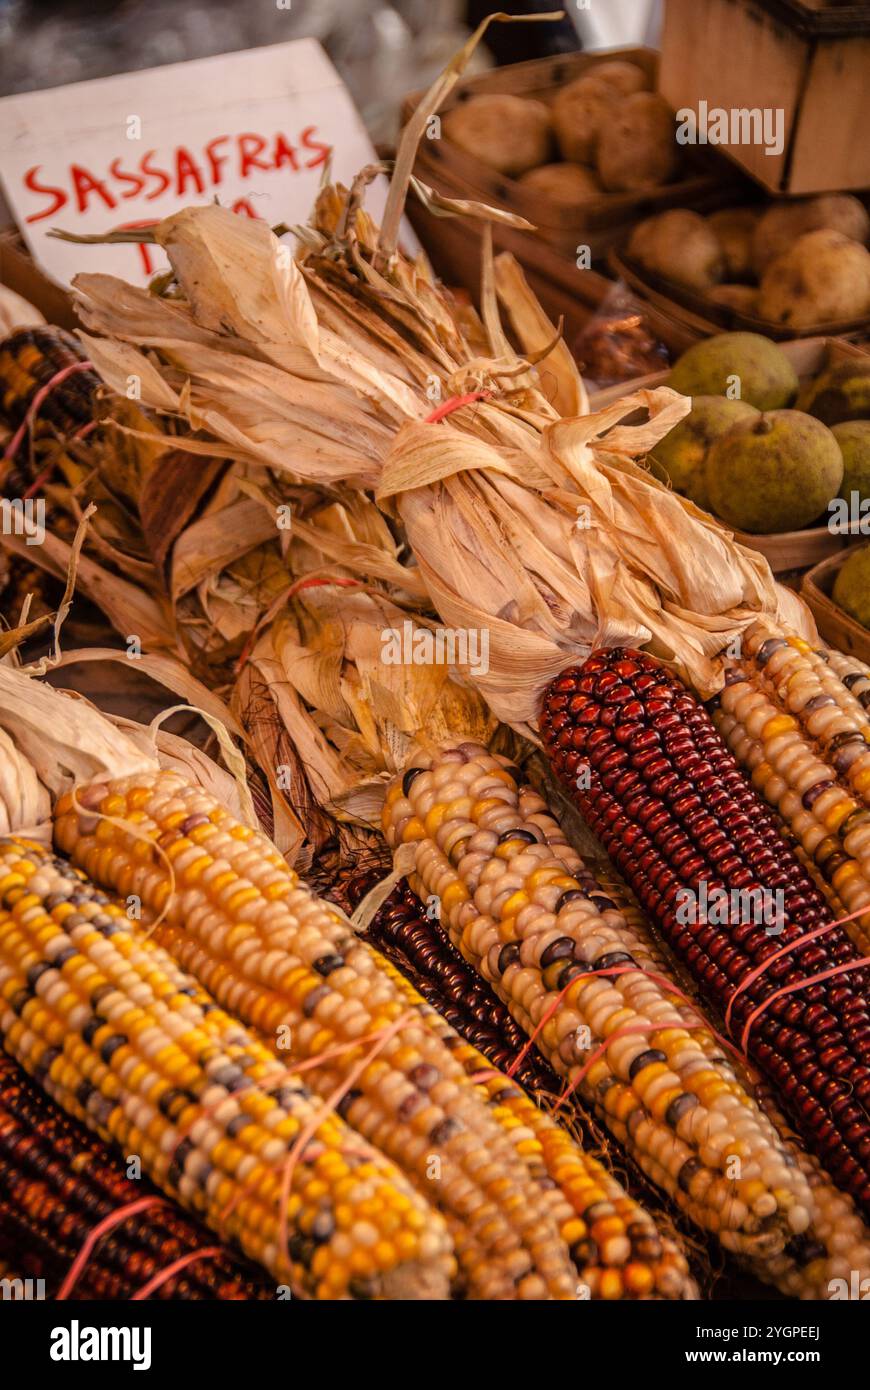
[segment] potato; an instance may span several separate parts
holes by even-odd
[[[738,281],[752,279],[752,252],[753,236],[759,213],[751,207],[738,208],[727,208],[711,214],[707,217],[708,224],[719,240],[725,256],[726,272],[732,279]]]
[[[595,64],[586,75],[610,84],[620,93],[627,96],[639,91],[649,89],[650,83],[646,73],[636,63],[620,60],[611,60]]]
[[[656,93],[639,92],[619,102],[615,110],[608,111],[602,119],[597,149],[597,169],[603,185],[607,190],[628,191],[657,186],[667,182],[676,172],[678,161],[674,115],[664,99]]]
[[[633,230],[627,252],[646,269],[694,290],[707,290],[722,280],[724,273],[724,256],[718,240],[703,217],[689,210],[672,209],[644,220]]]
[[[753,315],[757,315],[758,290],[753,286],[737,283],[724,283],[711,288],[707,296],[712,302],[732,308],[740,312]]]
[[[552,103],[552,121],[560,151],[565,160],[576,163],[593,163],[602,122],[613,115],[620,100],[620,92],[611,82],[599,80],[592,75],[580,77],[560,90]]]
[[[548,109],[543,103],[506,94],[485,94],[473,97],[448,111],[442,119],[443,134],[462,149],[503,174],[518,175],[546,161],[551,151],[551,124]]]
[[[797,329],[826,325],[858,318],[870,313],[870,254],[864,246],[839,232],[822,229],[801,235],[792,247],[768,265],[761,282],[758,304],[759,317]]]
[[[856,198],[847,194],[831,194],[806,199],[777,202],[770,205],[760,218],[754,233],[752,259],[756,273],[761,276],[771,261],[790,249],[796,240],[805,233],[822,228],[836,231],[861,243],[866,243],[870,237],[870,218],[862,203]]]
[[[554,202],[571,204],[601,195],[601,187],[593,171],[584,166],[567,162],[562,162],[539,166],[523,174],[519,180],[520,185],[530,191]]]

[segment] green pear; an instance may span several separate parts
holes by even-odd
[[[870,546],[862,546],[851,551],[847,559],[837,575],[833,588],[832,596],[835,603],[864,627],[870,629]]]
[[[821,516],[830,501],[839,493],[843,477],[843,459],[836,439],[828,428],[808,415],[790,409],[768,412],[736,426],[712,444],[707,456],[706,479],[711,509],[728,524],[751,533],[775,533],[804,528]]]
[[[810,414],[830,426],[850,420],[870,419],[870,358],[843,361],[823,373],[803,388],[797,403],[797,408]]]
[[[655,447],[649,457],[650,464],[657,476],[669,481],[675,492],[690,498],[700,509],[709,510],[709,503],[705,469],[707,453],[712,443],[739,423],[758,418],[759,412],[747,402],[729,399],[723,396],[694,396],[691,411]]]
[[[870,499],[870,419],[842,422],[831,427],[831,431],[837,441],[842,453],[844,464],[844,474],[840,494],[847,502],[851,502],[853,491],[859,494],[859,503]]]
[[[796,396],[799,384],[795,370],[785,353],[775,343],[759,334],[735,332],[717,335],[695,344],[682,354],[670,373],[668,384],[672,389],[687,395],[724,395],[741,400],[763,411],[777,410],[789,406]]]

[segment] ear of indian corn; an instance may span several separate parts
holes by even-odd
[[[618,1181],[596,1159],[581,1151],[561,1127],[505,1075],[488,1065],[485,1056],[451,1029],[440,1012],[431,1021],[483,1096],[501,1126],[509,1133],[532,1178],[547,1194],[547,1202],[569,1248],[579,1277],[578,1296],[603,1299],[644,1298],[689,1298],[696,1293],[685,1258],[674,1240],[661,1236],[651,1216],[622,1189]],[[413,986],[396,970],[397,980],[406,996],[413,997]]]
[[[568,669],[550,685],[544,700],[541,730],[554,767],[642,905],[708,997],[722,1010],[734,1035],[775,1084],[800,1132],[837,1182],[867,1209],[870,1205],[870,1068],[866,1062],[870,1028],[866,994],[870,973],[804,868],[785,842],[770,811],[749,786],[703,708],[677,679],[650,656],[622,648],[594,654],[582,667]],[[825,929],[810,941],[801,939],[818,929]],[[843,966],[830,978],[816,977]]]
[[[45,1278],[47,1297],[54,1297],[92,1232],[105,1220],[156,1192],[145,1179],[134,1181],[126,1176],[126,1161],[64,1113],[12,1059],[0,1053],[0,1247],[13,1242],[22,1268],[31,1276]],[[213,1235],[163,1198],[146,1210],[133,1210],[98,1239],[73,1285],[75,1298],[128,1298],[182,1258],[215,1245]],[[275,1289],[262,1272],[244,1265],[228,1252],[193,1261],[158,1287],[157,1298],[229,1299],[274,1298]]]
[[[97,881],[124,896],[135,895],[149,911],[167,915],[154,934],[227,1008],[273,1040],[289,1028],[294,1055],[311,1063],[306,1079],[322,1096],[351,1081],[340,1113],[400,1166],[437,1207],[460,1222],[466,1238],[458,1253],[469,1292],[480,1297],[573,1298],[576,1278],[567,1248],[512,1146],[428,1020],[424,1000],[410,1006],[376,956],[335,911],[315,897],[263,836],[239,824],[217,801],[172,772],[130,778],[61,799],[56,806],[56,842]],[[378,1057],[365,1064],[367,1041],[381,1034]]]
[[[844,926],[863,954],[870,952],[870,717],[860,697],[865,694],[870,705],[870,679],[838,654],[813,649],[801,639],[772,631],[767,625],[754,624],[743,637],[743,659],[726,667],[725,684],[712,713],[716,727],[754,786],[777,811],[843,911],[842,916],[862,913]]]
[[[683,994],[690,997],[668,996],[707,1056],[718,1068],[731,1068],[745,1089],[751,1094],[774,1126],[792,1164],[804,1174],[811,1192],[810,1221],[804,1233],[793,1236],[782,1250],[765,1261],[744,1261],[751,1272],[790,1296],[805,1299],[829,1298],[832,1279],[849,1279],[851,1271],[858,1271],[860,1279],[870,1276],[870,1230],[849,1195],[840,1191],[815,1157],[807,1149],[786,1120],[771,1091],[721,1043],[709,1027],[697,1028],[698,1008],[693,983],[687,977]],[[573,869],[577,877],[608,897],[631,931],[631,953],[642,967],[667,976],[672,974],[674,962],[666,957],[645,916],[618,873],[604,861],[591,872],[582,865]],[[572,866],[578,855],[563,843],[565,862]]]
[[[698,1027],[698,1005],[682,991],[667,996],[713,1066],[727,1074],[730,1068],[746,1091],[752,1095],[775,1127],[783,1147],[785,1161],[802,1172],[811,1194],[810,1220],[805,1232],[790,1237],[783,1249],[765,1259],[743,1260],[749,1272],[791,1297],[806,1299],[829,1298],[833,1279],[850,1279],[851,1271],[858,1271],[859,1281],[870,1276],[870,1232],[849,1196],[836,1188],[828,1174],[795,1135],[775,1103],[771,1092],[727,1052],[708,1026]],[[522,787],[520,801],[571,872],[601,903],[603,913],[618,912],[626,924],[626,944],[638,966],[667,977],[674,969],[623,881],[610,865],[599,863],[590,871],[564,837],[559,824],[548,815],[540,815],[541,798],[528,787]],[[647,1240],[638,1237],[641,1227],[631,1225],[637,1252],[652,1269],[627,1275],[627,1281],[639,1288],[652,1278],[654,1286],[662,1279],[653,1259],[658,1246],[666,1258],[667,1241],[662,1241],[645,1212],[640,1216],[651,1228]],[[415,958],[426,941],[429,955],[440,960],[444,934],[439,923],[431,918],[416,895],[410,895],[417,904]],[[608,1271],[583,1266],[582,1261],[589,1258],[588,1236],[572,1248],[581,1279],[595,1288],[607,1286]],[[402,883],[380,910],[370,926],[378,940],[378,916],[400,907],[402,920],[412,917],[408,891]],[[453,1001],[453,993],[438,995],[440,975],[432,974],[430,1003],[444,1015]],[[512,1044],[503,1035],[498,1046],[498,1064],[505,1070],[521,1057],[521,1051],[511,1053]],[[573,1203],[576,1183],[548,1164],[548,1171]],[[457,1010],[458,1028],[473,1043],[479,1035],[479,1026]],[[413,981],[417,978],[415,962],[394,946],[396,963]],[[535,1115],[563,1138],[565,1133],[536,1106]],[[508,1104],[514,1122],[521,1123],[517,1101]],[[448,989],[454,978],[451,972],[440,987]],[[556,1075],[551,1073],[550,1093],[558,1087]],[[545,1136],[541,1136],[545,1158],[550,1149]],[[588,1189],[580,1181],[578,1190],[588,1198]],[[387,934],[394,943],[399,939],[391,928]],[[357,897],[351,884],[349,896],[352,903]],[[529,1116],[529,1127],[535,1130],[535,1121]],[[471,1059],[467,1066],[481,1068]]]
[[[441,1220],[390,1165],[322,1105],[248,1030],[222,1012],[158,946],[133,931],[124,911],[67,864],[34,845],[13,839],[0,842],[0,1030],[4,1047],[68,1113],[129,1154],[138,1155],[149,1178],[294,1290],[319,1297],[444,1296],[452,1269],[450,1242]]]
[[[421,896],[440,899],[442,920],[462,955],[488,980],[557,1073],[591,1105],[645,1173],[705,1229],[715,1233],[726,1248],[758,1254],[779,1249],[809,1222],[807,1184],[785,1155],[774,1130],[727,1068],[713,1066],[674,1008],[664,987],[641,970],[631,951],[636,943],[613,905],[586,880],[586,886],[564,860],[570,850],[540,797],[524,788],[517,771],[479,745],[462,743],[421,759],[389,789],[383,818],[391,846],[414,845],[415,859],[411,882]]]
[[[36,433],[47,430],[70,435],[93,421],[96,394],[102,384],[93,368],[83,367],[85,356],[77,339],[62,329],[47,325],[19,329],[0,341],[0,414],[14,428],[22,424],[36,403],[36,397],[42,391],[47,391],[32,416],[32,427]],[[58,379],[62,373],[70,373],[62,379]]]

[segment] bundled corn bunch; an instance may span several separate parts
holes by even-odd
[[[60,797],[54,809],[55,842],[102,886],[141,906],[154,938],[261,1035],[259,1044],[240,1026],[240,1035],[257,1063],[288,1039],[289,1057],[326,1105],[399,1165],[418,1190],[408,1219],[414,1231],[421,1211],[426,1215],[417,1262],[401,1230],[390,1247],[401,1265],[411,1261],[410,1287],[428,1271],[436,1284],[456,1251],[464,1288],[475,1297],[574,1297],[578,1281],[594,1296],[690,1297],[694,1290],[683,1255],[604,1169],[546,1121],[544,1136],[531,1135],[507,1101],[493,1108],[491,1086],[502,1079],[475,1053],[487,1080],[471,1076],[455,1051],[460,1039],[388,965],[356,937],[346,920],[313,895],[263,836],[235,819],[218,801],[175,771],[160,771],[137,747],[132,750],[94,710],[78,711],[79,761],[102,773],[91,784]],[[64,741],[66,700],[38,683],[0,671],[0,726],[15,722],[22,744],[56,786],[75,754]],[[315,1270],[334,1290],[364,1261],[361,1255],[334,1268],[323,1256]],[[375,1240],[375,1290],[384,1289],[386,1276],[377,1269],[383,1243]],[[26,972],[30,965],[10,924],[15,959]],[[65,909],[40,880],[53,919]],[[256,1215],[242,1196],[235,1209],[253,1222]],[[133,770],[127,777],[109,776],[125,760]],[[7,989],[19,999],[20,972]],[[7,1045],[14,1054],[18,1035],[7,1030]],[[235,1169],[234,1146],[221,1156]],[[447,1218],[451,1243],[433,1207]],[[342,1253],[347,1247],[341,1229],[334,1232]],[[156,1178],[165,1189],[174,1168]],[[293,1179],[307,1188],[298,1164]],[[95,1114],[109,1118],[96,1098]]]
[[[110,399],[76,338],[60,329],[46,326],[20,329],[0,342],[0,432],[7,435],[0,471],[0,491],[10,502],[44,506],[44,534],[36,546],[21,528],[4,528],[2,540],[18,591],[26,584],[29,593],[47,589],[46,604],[52,596],[45,577],[39,584],[34,572],[63,580],[72,566],[81,590],[96,602],[125,637],[133,631],[151,646],[167,648],[175,644],[159,571],[138,511],[157,455],[164,451],[145,415],[123,395]],[[93,515],[92,502],[97,507],[85,555],[80,555],[79,529],[84,518]],[[109,416],[130,431],[106,428]],[[164,459],[160,482],[173,470]]]
[[[707,696],[722,685],[721,650],[762,614],[811,637],[813,624],[797,600],[776,585],[760,557],[737,546],[722,527],[664,488],[638,462],[688,408],[673,392],[636,393],[597,416],[577,418],[586,407],[581,381],[509,261],[484,257],[481,321],[469,327],[424,270],[395,252],[398,218],[409,175],[408,150],[444,94],[447,79],[435,83],[408,132],[380,233],[359,208],[369,170],[349,190],[323,190],[297,264],[264,228],[211,209],[189,209],[154,229],[176,275],[173,301],[160,301],[100,276],[79,277],[77,287],[90,353],[105,381],[119,390],[130,371],[143,379],[143,399],[172,422],[184,414],[243,471],[248,489],[308,483],[338,496],[343,528],[304,516],[298,530],[315,554],[381,590],[432,628],[431,608],[452,632],[486,634],[487,660],[462,666],[498,718],[531,733],[546,693],[545,733],[558,769],[593,730],[608,751],[617,713],[597,706],[573,729],[574,668],[596,644],[651,643]],[[625,942],[602,934],[598,909],[561,895],[583,890],[575,876],[550,863],[538,883],[540,843],[530,824],[502,823],[504,793],[471,796],[469,783],[500,781],[467,731],[445,746],[431,733],[420,760],[409,765],[392,748],[388,771],[416,775],[388,809],[391,835],[413,847],[420,886],[450,900],[465,957],[506,992],[502,974],[510,970],[510,1003],[556,1067],[585,1095],[601,1069],[614,1071],[611,1119],[675,1198],[736,1247],[774,1250],[807,1217],[806,1176],[790,1172],[782,1147],[751,1103],[738,1128],[757,1164],[762,1191],[725,1176],[727,1150],[704,1129],[707,1113],[743,1105],[719,1075],[695,1098],[680,1065],[694,1060],[667,1001],[626,962],[600,967],[599,937],[618,955]],[[298,702],[275,693],[273,704],[285,734],[303,730],[319,768],[330,765],[322,734],[370,777],[364,795],[342,785],[336,809],[360,808],[385,767],[364,708],[366,695],[381,685],[369,672],[358,685],[342,684],[328,651],[305,667],[274,607],[264,612],[249,665],[279,677],[292,667],[295,694],[324,713],[312,731]],[[861,1099],[846,1108],[848,1136],[839,1150],[817,1109],[803,1126],[845,1186],[861,1198]],[[783,871],[797,932],[820,910],[815,884],[786,856]],[[590,1001],[580,1027],[628,1029],[591,1059],[576,1056],[580,998]],[[845,1060],[822,1049],[815,1104],[841,1103],[837,1069]],[[789,1019],[809,1008],[820,1046],[830,1019],[814,1010],[815,984],[783,1006]],[[754,976],[735,1002],[715,989],[712,996],[746,1025]],[[863,1022],[838,984],[827,992],[844,1003],[843,1027],[859,1033]],[[509,314],[526,356],[513,352],[499,322],[498,299]],[[545,963],[540,954],[553,917],[567,939]],[[685,950],[700,979],[714,978],[697,942]],[[669,803],[656,782],[653,797],[668,825]],[[639,407],[650,416],[640,427],[621,423]],[[655,918],[661,906],[653,880],[645,889]],[[778,1031],[772,1048],[793,1048],[793,1038]],[[378,529],[371,519],[372,497],[387,521]],[[698,864],[682,845],[677,868]],[[330,690],[326,704],[308,694],[314,686]],[[208,949],[187,945],[209,970]],[[677,1034],[669,1051],[656,1032]],[[796,1091],[791,1115],[808,1108]],[[731,944],[716,938],[714,962]]]
[[[125,1176],[125,1162],[50,1101],[38,1085],[9,1058],[0,1054],[0,1251],[15,1259],[23,1276],[44,1279],[48,1297],[73,1295],[77,1298],[124,1299],[153,1295],[162,1298],[238,1300],[274,1298],[274,1285],[268,1284],[264,1275],[224,1251],[216,1251],[207,1231],[156,1194],[147,1181],[133,1181]]]
[[[545,698],[541,730],[554,768],[644,907],[708,998],[721,1010],[733,1034],[775,1083],[797,1127],[840,1186],[866,1208],[870,1202],[870,1066],[867,1059],[870,1024],[866,995],[870,972],[803,865],[790,850],[772,816],[747,783],[705,711],[680,682],[650,656],[614,648],[597,654],[553,682]]]
[[[35,845],[14,838],[0,842],[0,1028],[5,1049],[72,1116],[140,1160],[144,1174],[295,1292],[318,1297],[444,1297],[453,1265],[451,1244],[442,1221],[386,1160],[326,1109],[262,1042],[216,1006],[162,949],[133,929],[125,912],[69,865]]]
[[[791,1297],[814,1299],[830,1297],[831,1280],[849,1278],[851,1270],[870,1270],[870,1232],[851,1199],[839,1191],[789,1127],[771,1094],[745,1066],[728,1058],[719,1039],[703,1023],[697,1003],[676,987],[667,997],[715,1069],[731,1067],[746,1092],[755,1097],[780,1137],[787,1165],[794,1166],[805,1179],[811,1194],[811,1220],[805,1232],[791,1237],[780,1251],[765,1258],[742,1260],[748,1271]],[[594,875],[557,833],[549,843],[564,856],[565,865],[614,921],[617,911],[626,925],[625,940],[638,967],[666,979],[672,972],[671,961],[665,960],[644,916],[620,879],[607,865],[597,866]],[[374,940],[400,941],[413,930],[417,949],[407,955],[394,947],[395,958],[401,969],[420,987],[417,962],[424,942],[429,961],[451,961],[450,948],[440,925],[402,883],[378,911],[368,928]],[[493,994],[491,1015],[498,1040],[493,1043],[489,1032],[482,1046],[487,1055],[520,1080],[531,1062],[534,1066],[525,1083],[542,1094],[538,1080],[542,1071],[550,1077],[544,1093],[555,1097],[559,1079],[524,1045],[516,1046],[514,1021]],[[452,1013],[458,1029],[473,1043],[479,1035],[479,1024],[465,1012],[463,991],[455,989],[452,972],[436,975],[427,974],[431,1002],[445,1018]],[[401,926],[398,933],[391,922],[398,914]],[[354,897],[360,889],[351,882],[348,890]]]
[[[826,886],[838,916],[853,916],[844,926],[864,955],[870,952],[870,670],[854,658],[807,643],[802,639],[756,623],[744,634],[742,660],[728,665],[713,715],[718,730],[757,790],[775,809]]]

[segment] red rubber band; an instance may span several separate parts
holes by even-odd
[[[207,1258],[220,1258],[226,1253],[221,1247],[217,1246],[195,1250],[178,1259],[154,1276],[140,1289],[131,1296],[131,1301],[139,1301],[144,1300],[183,1269],[196,1261]]]
[[[56,1297],[56,1301],[65,1301],[81,1274],[99,1240],[113,1228],[138,1212],[157,1206],[170,1206],[170,1202],[160,1196],[145,1196],[115,1210],[100,1221],[89,1234],[65,1278]]]
[[[54,374],[36,393],[24,419],[6,449],[3,456],[4,460],[13,459],[39,408],[54,388],[72,375],[85,370],[92,370],[93,364],[89,361],[84,361],[71,363]]]
[[[815,928],[782,947],[744,977],[732,993],[725,1012],[725,1025],[731,1031],[730,1019],[733,1006],[740,994],[767,971],[772,964],[794,950],[861,916],[867,915],[870,909],[864,907],[834,921]],[[786,993],[790,993],[829,977],[829,973],[822,973],[774,992],[751,1016],[741,1035],[741,1047],[744,1053],[746,1040],[751,1022],[774,1000]],[[865,957],[853,962],[848,962],[831,973],[843,973],[870,963],[870,958]]]
[[[318,1128],[332,1113],[363,1072],[406,1023],[412,1021],[416,1014],[416,1009],[409,1009],[385,1029],[381,1030],[380,1038],[325,1100],[323,1106],[312,1117],[299,1134],[290,1151],[284,1164],[280,1197],[280,1213],[279,1238],[286,1262],[290,1264],[287,1206],[291,1188],[293,1174],[299,1157]]]
[[[451,397],[436,408],[429,416],[425,417],[425,423],[437,423],[459,409],[469,404],[492,397],[493,392],[489,390],[482,390],[459,396]]]
[[[811,985],[856,969],[870,966],[870,955],[851,962],[847,962],[777,990],[758,1006],[749,1017],[741,1035],[741,1046],[745,1052],[751,1027],[758,1017],[765,1012],[769,1005],[777,999],[805,988]]]
[[[556,997],[551,1006],[547,1009],[526,1043],[505,1073],[512,1078],[527,1055],[545,1024],[554,1014],[565,995],[572,985],[583,979],[611,977],[632,973],[641,975],[658,984],[665,992],[675,996],[696,1012],[699,1027],[708,1033],[744,1065],[750,1060],[728,1039],[719,1033],[707,1019],[697,1012],[698,1003],[666,977],[635,965],[616,966],[586,972],[573,978]],[[668,1028],[679,1027],[688,1032],[695,1031],[695,1027],[682,1020],[678,1025],[659,1023],[654,1031],[663,1031]],[[754,1073],[753,1080],[759,1079],[750,1062],[750,1070]]]
[[[312,577],[300,579],[290,586],[287,592],[287,597],[290,598],[307,588],[326,586],[352,587],[362,585],[362,580],[345,577]]]

